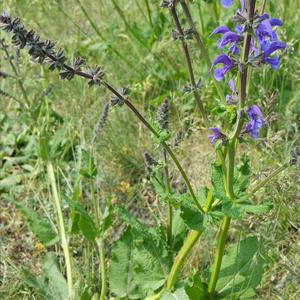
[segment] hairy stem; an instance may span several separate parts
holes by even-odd
[[[194,74],[192,63],[190,55],[186,41],[184,39],[184,33],[177,14],[176,10],[176,6],[174,5],[171,9],[171,14],[176,26],[176,28],[181,36],[182,36],[181,43],[186,62],[191,85],[193,89],[193,94],[197,105],[199,109],[204,120],[206,121],[208,120],[199,94],[197,90],[197,87]]]
[[[166,285],[166,289],[170,290],[171,289],[173,288],[182,269],[184,263],[187,257],[198,240],[202,233],[202,231],[198,231],[192,230],[189,234],[183,245],[175,258],[173,265],[167,280]]]
[[[97,238],[96,241],[96,245],[98,250],[100,262],[100,266],[101,284],[101,291],[100,300],[105,300],[106,288],[106,275],[105,260],[105,256],[103,238]],[[100,227],[100,218],[101,214],[100,210],[99,210],[94,188],[93,181],[90,181],[90,186],[91,198],[94,212],[96,229],[97,227],[98,231]]]
[[[197,241],[200,237],[202,233],[202,231],[198,231],[192,230],[189,234],[180,250],[179,251],[175,259],[171,270],[168,276],[166,283],[166,289],[170,290],[171,289],[173,288],[177,281],[178,277],[187,258]],[[213,197],[213,191],[212,187],[211,187],[208,193],[206,201],[203,208],[204,212],[207,213],[210,209],[212,203]]]
[[[184,13],[186,17],[190,27],[193,29],[194,35],[198,46],[200,50],[201,55],[204,59],[209,70],[211,67],[211,61],[208,52],[207,48],[205,46],[194,22],[188,6],[185,0],[180,0],[180,3],[182,7]],[[221,87],[219,83],[213,77],[214,84],[218,93],[219,96],[222,101],[225,102],[225,97]]]
[[[74,299],[73,281],[72,276],[72,272],[71,257],[70,255],[68,239],[67,239],[63,215],[60,201],[57,189],[56,181],[52,163],[48,160],[47,166],[47,170],[48,180],[49,180],[52,191],[52,195],[58,219],[59,224],[59,228],[61,240],[61,244],[63,251],[65,260],[67,277],[68,291],[69,295],[69,299]]]
[[[218,240],[217,250],[214,262],[212,269],[213,270],[210,279],[209,284],[208,291],[211,296],[214,294],[217,282],[224,252],[227,235],[228,232],[231,219],[228,217],[224,217],[221,228],[219,233]]]
[[[170,200],[168,203],[168,208],[167,227],[167,239],[170,246],[172,243],[172,230],[173,214],[173,210]],[[163,152],[165,167],[164,165],[165,181],[166,191],[168,195],[171,193],[171,189],[169,173],[167,155],[166,151],[164,148]]]

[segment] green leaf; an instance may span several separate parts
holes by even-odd
[[[133,271],[133,266],[134,262],[133,257],[133,253],[134,249],[132,233],[128,228],[122,235],[120,239],[113,245],[111,259],[109,265],[109,281],[111,292],[117,296],[121,298],[138,299],[139,295],[136,284],[134,280]]]
[[[131,227],[131,232],[134,239],[134,248],[133,257],[134,263],[133,274],[135,282],[139,288],[139,293],[145,297],[151,294],[160,287],[162,287],[169,272],[172,262],[166,246],[165,240],[162,239],[156,228],[149,228],[144,225],[122,208],[116,208],[116,211],[123,222]]]
[[[9,190],[13,189],[13,188],[21,183],[21,176],[17,175],[11,175],[4,178],[5,179],[0,180],[0,191],[3,190],[9,191]]]
[[[271,210],[272,205],[268,202],[264,203],[255,205],[248,202],[238,202],[238,203],[230,201],[226,201],[222,206],[222,212],[229,217],[235,219],[242,219],[247,213],[258,215],[266,213]]]
[[[86,211],[79,203],[74,201],[66,196],[67,195],[62,195],[63,199],[71,206],[74,211],[75,215],[73,217],[73,222],[77,221],[74,224],[74,228],[72,228],[72,232],[77,232],[78,228],[82,233],[87,240],[91,241],[95,240],[96,237],[98,233],[98,230],[93,220]]]
[[[103,235],[107,229],[108,230],[112,225],[113,219],[113,207],[111,201],[111,199],[109,199],[105,208],[105,210],[103,214],[102,218],[101,231]]]
[[[190,299],[185,290],[185,288],[181,287],[183,288],[176,289],[173,293],[171,292],[167,292],[167,291],[163,293],[160,299],[163,300],[190,300]]]
[[[185,289],[185,291],[188,296],[190,300],[205,300],[209,298],[207,294],[207,292],[206,288],[202,282],[201,281],[199,273],[195,273],[192,278],[192,280],[186,284]]]
[[[189,228],[193,230],[202,231],[203,229],[203,215],[199,210],[194,203],[195,202],[185,202],[184,204],[183,202],[180,208],[181,209],[181,213],[180,215],[184,222]]]
[[[212,167],[211,175],[211,179],[214,190],[214,195],[222,200],[227,199],[226,192],[224,184],[224,178],[223,174],[222,167],[221,165],[213,164]]]
[[[34,211],[24,206],[10,197],[11,198],[5,198],[10,202],[12,202],[25,218],[27,222],[29,228],[36,237],[42,244],[46,246],[50,246],[53,245],[59,241],[59,238],[57,234],[46,220],[42,218]]]
[[[180,215],[181,211],[180,210],[176,210],[174,213],[174,215],[172,223],[172,238],[173,236],[172,243],[172,249],[175,251],[179,251],[179,250],[183,243],[186,236],[187,230],[187,228],[183,220]]]
[[[57,259],[54,254],[50,252],[46,254],[43,264],[43,273],[39,276],[35,276],[29,272],[25,270],[23,270],[22,276],[25,283],[29,286],[34,289],[39,299],[46,300],[63,300],[68,299],[68,290],[66,281],[64,277],[61,273],[59,269]]]
[[[44,134],[40,137],[39,144],[40,156],[44,162],[48,161],[50,159],[49,150],[50,149],[49,142],[49,135],[48,137],[47,133],[42,133]]]
[[[89,152],[83,149],[82,150],[82,155],[83,167],[80,171],[80,174],[84,177],[91,179],[93,179],[96,177],[97,173],[97,168]]]
[[[255,294],[254,289],[260,284],[264,270],[265,261],[264,254],[264,250],[256,237],[250,236],[238,243],[229,247],[227,254],[223,258],[222,264],[216,289],[222,299],[228,297],[231,299],[242,299],[247,296]]]

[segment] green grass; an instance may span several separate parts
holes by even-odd
[[[34,210],[56,230],[56,214],[52,205],[45,170],[38,151],[39,138],[45,127],[50,126],[51,133],[57,137],[56,155],[58,190],[70,195],[75,184],[82,164],[80,149],[88,146],[101,111],[110,96],[102,89],[89,89],[85,81],[76,78],[69,83],[60,81],[57,75],[38,65],[33,65],[25,53],[17,54],[10,44],[9,51],[13,54],[19,80],[26,91],[25,97],[16,78],[0,78],[0,89],[12,97],[0,95],[0,285],[0,299],[39,299],[31,284],[24,279],[24,268],[35,274],[42,274],[42,261],[47,251],[56,251],[63,265],[61,249],[54,245],[40,252],[37,248],[37,239],[30,233],[18,211],[3,199],[13,192],[16,200]],[[210,147],[191,94],[182,96],[181,89],[188,84],[188,76],[179,44],[171,40],[169,34],[173,26],[168,13],[160,8],[157,1],[58,1],[13,1],[3,0],[0,5],[0,11],[7,8],[12,16],[20,16],[28,28],[32,28],[39,32],[43,39],[54,39],[58,46],[64,47],[69,57],[81,54],[91,65],[99,64],[103,66],[108,80],[117,87],[128,86],[131,91],[131,97],[146,117],[152,116],[165,96],[172,97],[172,126],[174,130],[181,127],[187,128],[189,135],[177,151],[180,157],[190,156],[183,162],[193,183],[207,183],[210,178],[205,178],[211,159]],[[273,168],[286,160],[292,146],[299,143],[300,118],[299,83],[300,76],[299,47],[300,34],[297,29],[300,20],[299,3],[295,1],[269,1],[267,7],[270,14],[284,19],[285,23],[279,34],[289,43],[280,69],[274,73],[265,67],[262,72],[252,71],[253,83],[249,91],[253,101],[259,99],[263,101],[270,125],[265,131],[266,142],[251,145],[253,159],[251,165],[256,174],[253,180],[261,178]],[[150,136],[130,111],[124,107],[111,111],[106,127],[94,146],[97,165],[101,171],[96,180],[97,198],[103,208],[108,197],[112,197],[116,203],[126,206],[145,223],[154,223],[155,215],[164,217],[165,207],[157,203],[152,188],[145,180],[143,154],[145,150],[159,154],[153,148]],[[289,169],[279,176],[258,195],[258,201],[270,200],[274,207],[268,215],[251,217],[238,224],[234,224],[230,237],[232,241],[251,233],[264,240],[270,262],[256,299],[297,299],[300,282],[299,229],[300,217],[300,185],[299,170]],[[76,236],[71,242],[73,256],[75,284],[78,290],[88,284],[90,296],[99,291],[98,272],[94,263],[97,256],[91,244],[85,242],[86,248],[82,247],[83,239]],[[220,20],[226,20],[230,12],[218,11],[216,15],[213,6],[197,0],[192,12],[212,58],[216,52],[210,33],[218,22],[216,16],[220,13]],[[190,46],[197,78],[202,78],[204,84],[201,93],[206,109],[210,110],[214,107],[218,97],[205,64],[195,44],[191,41]],[[187,274],[194,266],[204,270],[211,259],[210,253],[206,253],[199,265],[199,251],[211,247],[217,229],[213,228],[202,240],[185,269]],[[116,239],[122,227],[115,219],[115,229],[107,235],[107,253],[112,242]],[[1,52],[1,71],[14,75],[13,71]],[[31,105],[29,110],[22,109],[18,103],[24,103],[27,96]],[[86,182],[79,183],[79,189],[86,191]],[[9,44],[8,36],[0,32],[0,36]],[[179,177],[172,166],[175,181]],[[88,195],[83,194],[83,199],[88,200]]]

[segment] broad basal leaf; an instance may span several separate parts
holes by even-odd
[[[39,299],[44,300],[64,300],[68,299],[68,289],[66,281],[59,269],[57,259],[54,253],[47,253],[44,259],[43,266],[43,272],[40,276],[35,276],[24,269],[22,276],[25,283],[32,288],[33,288]]]
[[[259,242],[255,236],[251,236],[234,245],[229,248],[227,253],[223,258],[222,265],[217,286],[217,290],[221,297],[234,300],[237,299],[242,299],[247,296],[255,294],[254,288],[255,288],[260,284],[264,269],[265,259],[263,256],[263,251]]]
[[[138,292],[136,284],[134,280],[133,269],[134,260],[133,255],[134,250],[133,239],[130,229],[127,229],[122,235],[119,241],[116,242],[113,246],[111,259],[109,265],[109,281],[111,292],[120,298],[137,299],[141,296]]]

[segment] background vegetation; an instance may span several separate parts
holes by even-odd
[[[29,207],[35,214],[45,217],[55,229],[55,214],[50,200],[49,187],[38,150],[40,128],[48,121],[53,133],[58,165],[59,190],[67,193],[72,189],[82,162],[81,149],[89,143],[103,107],[110,97],[104,90],[89,89],[85,82],[76,78],[68,84],[59,80],[57,75],[38,65],[33,65],[26,54],[16,52],[12,45],[8,46],[9,59],[2,44],[0,60],[0,227],[0,299],[39,299],[32,288],[31,277],[26,273],[43,274],[42,262],[48,251],[61,252],[57,246],[45,245],[36,239],[29,229],[33,212],[27,212],[27,223],[24,217],[24,208]],[[188,83],[188,78],[180,45],[169,37],[173,25],[167,12],[159,7],[159,1],[124,0],[64,1],[55,0],[15,1],[3,0],[0,4],[0,11],[7,10],[14,16],[20,16],[28,28],[34,28],[44,38],[50,38],[66,49],[67,56],[83,55],[91,65],[99,64],[104,67],[107,78],[118,87],[130,87],[130,95],[144,114],[150,116],[167,96],[171,102],[171,124],[173,131],[183,127],[187,135],[177,151],[179,156],[188,153],[183,162],[196,189],[210,181],[206,176],[213,154],[192,95],[181,92]],[[267,69],[256,75],[250,93],[263,101],[268,126],[264,128],[264,137],[254,144],[251,163],[256,175],[253,180],[261,178],[271,170],[261,167],[279,165],[288,157],[292,145],[299,144],[300,117],[299,84],[300,75],[299,44],[300,33],[298,29],[300,20],[299,1],[268,1],[267,10],[275,17],[280,17],[285,24],[280,30],[281,37],[288,45],[279,70],[275,72]],[[157,215],[165,219],[165,208],[156,198],[151,184],[146,180],[143,155],[145,151],[158,155],[148,134],[125,107],[110,112],[107,124],[95,144],[98,171],[97,180],[98,198],[104,203],[109,199],[116,205],[126,207],[144,223],[152,225]],[[255,299],[298,299],[300,282],[300,238],[299,234],[300,214],[300,181],[299,170],[289,169],[280,175],[259,194],[258,198],[264,201],[266,196],[273,204],[273,208],[267,215],[250,217],[241,224],[234,225],[230,237],[232,241],[250,232],[263,240],[268,253],[269,265],[262,284]],[[219,24],[228,18],[230,11],[222,9],[212,1],[196,1],[190,5],[195,19],[212,58],[216,53],[210,33]],[[196,73],[202,84],[201,94],[206,109],[214,114],[214,108],[218,98],[208,69],[192,40],[190,44]],[[95,270],[90,268],[92,258],[82,248],[83,239],[74,237],[71,242],[72,255],[76,258],[75,274],[79,278],[82,271],[91,295],[97,291]],[[201,249],[209,249],[217,229],[211,229],[190,257],[187,269],[204,268],[211,261],[210,252],[200,259]],[[123,227],[117,219],[107,238],[107,253],[111,243],[118,238]],[[180,187],[180,176],[172,169],[174,186]],[[21,208],[3,200],[12,195]],[[8,37],[0,32],[5,44],[9,44]]]

